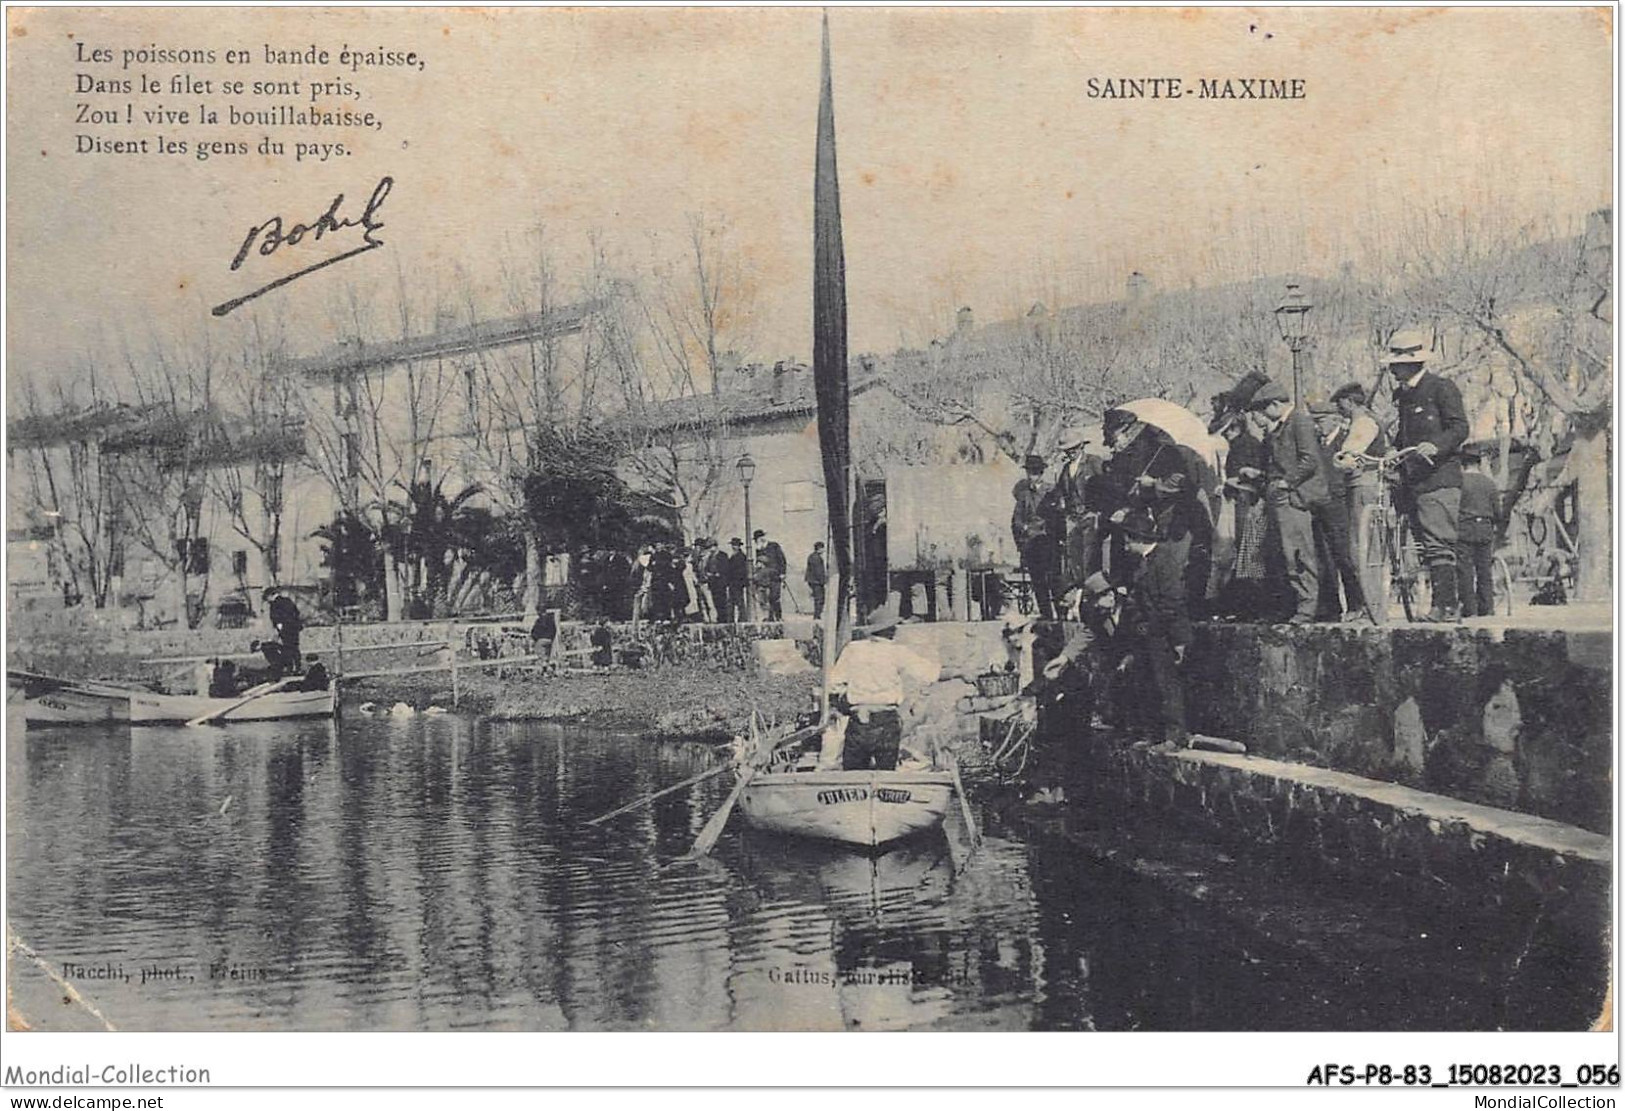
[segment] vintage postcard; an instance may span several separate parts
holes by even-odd
[[[950,1051],[868,1082],[1579,1088],[1617,1085],[1613,732],[1614,8],[1602,7],[830,8],[8,8],[6,19],[6,1086],[167,1088],[290,1083],[549,1083],[507,1053],[477,1079],[415,1052],[323,1062],[182,1046],[135,1055],[69,1033],[1076,1031],[1076,1054],[1001,1040],[1014,1076]],[[1529,1050],[1448,1051],[1427,1032],[1571,1035]],[[1262,1049],[1287,1030],[1327,1039]],[[885,1040],[846,1039],[860,1062]]]

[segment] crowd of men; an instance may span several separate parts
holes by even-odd
[[[1401,330],[1392,340],[1382,362],[1391,380],[1397,420],[1385,430],[1372,414],[1364,388],[1345,384],[1326,402],[1295,402],[1288,386],[1254,372],[1215,398],[1210,432],[1228,441],[1222,484],[1199,452],[1125,408],[1109,410],[1102,425],[1105,459],[1086,453],[1087,435],[1076,430],[1062,435],[1058,467],[1033,454],[1014,490],[1012,529],[1040,618],[1074,618],[1074,636],[1048,646],[1039,690],[1041,707],[1066,697],[1088,707],[1102,677],[1126,671],[1156,698],[1131,700],[1167,747],[1188,744],[1181,670],[1191,638],[1191,613],[1210,618],[1307,624],[1323,621],[1382,622],[1370,605],[1370,577],[1381,569],[1377,508],[1384,495],[1406,519],[1429,581],[1432,607],[1415,620],[1445,623],[1494,610],[1490,563],[1501,498],[1478,453],[1467,446],[1469,426],[1457,386],[1427,367],[1433,358],[1427,333]],[[1216,527],[1227,501],[1234,516],[1233,557],[1214,567]]]
[[[741,537],[732,538],[725,549],[712,538],[699,538],[690,545],[646,543],[631,557],[608,551],[587,552],[580,561],[579,582],[585,609],[592,617],[614,620],[721,623],[782,620],[790,570],[784,548],[759,528],[752,533],[751,553]],[[819,542],[808,556],[802,572],[814,616],[821,617],[828,576],[823,543]]]

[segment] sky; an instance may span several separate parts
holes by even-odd
[[[310,222],[341,192],[354,215],[382,177],[392,177],[379,248],[305,276],[252,303],[289,321],[296,348],[316,352],[335,339],[334,308],[350,290],[473,290],[498,315],[501,260],[541,224],[567,279],[582,272],[590,234],[626,264],[675,253],[690,212],[725,222],[749,291],[751,353],[770,360],[810,352],[811,203],[820,29],[816,8],[627,10],[11,9],[8,31],[7,381],[110,365],[127,348],[229,337],[248,311],[213,317],[209,308],[361,241],[354,231],[229,266],[248,230],[275,215]],[[1111,297],[1133,268],[1170,287],[1234,272],[1328,272],[1397,223],[1405,206],[1570,219],[1609,202],[1612,192],[1611,13],[1584,9],[1382,9],[873,10],[835,7],[830,18],[853,351],[885,351],[947,331],[960,304],[987,321],[1047,300]],[[320,76],[349,78],[385,126],[360,138],[357,154],[321,163],[259,157],[78,155],[74,136],[201,135],[183,124],[114,129],[76,123],[78,105],[190,106],[198,97],[79,95],[76,75],[267,79],[267,66],[92,65],[75,59],[82,46],[248,49],[258,57],[265,43],[285,49],[346,44],[420,52],[422,72],[313,67]],[[1303,78],[1304,100],[1212,101],[1190,95],[1199,78]],[[1180,101],[1091,99],[1089,80],[1178,75],[1188,88]],[[258,141],[259,129],[224,127],[210,134]],[[208,102],[269,105],[282,101],[215,95]]]

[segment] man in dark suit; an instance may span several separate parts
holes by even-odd
[[[1319,616],[1330,621],[1366,618],[1375,623],[1375,617],[1368,609],[1358,566],[1351,547],[1349,529],[1348,490],[1344,476],[1336,467],[1335,460],[1345,428],[1339,410],[1329,402],[1313,400],[1307,406],[1328,464],[1328,500],[1312,510],[1321,570]],[[1339,596],[1339,580],[1343,590]]]
[[[1089,442],[1087,433],[1081,429],[1068,429],[1062,433],[1057,446],[1062,458],[1062,464],[1054,486],[1047,496],[1047,503],[1053,501],[1054,511],[1051,527],[1060,546],[1058,588],[1061,595],[1080,584],[1092,573],[1101,569],[1101,556],[1098,542],[1100,507],[1091,503],[1098,496],[1099,478],[1102,472],[1102,460],[1084,451]]]
[[[1017,482],[1012,491],[1014,505],[1011,520],[1011,532],[1033,587],[1034,601],[1041,618],[1054,619],[1054,568],[1057,552],[1055,538],[1050,534],[1051,522],[1042,509],[1051,485],[1044,480],[1046,464],[1042,456],[1030,454],[1024,460],[1025,477]]]
[[[1160,732],[1160,749],[1170,751],[1185,748],[1189,742],[1181,668],[1192,636],[1185,586],[1185,561],[1177,546],[1158,539],[1162,530],[1151,513],[1144,509],[1131,510],[1122,525],[1127,551],[1137,561],[1131,574],[1126,610],[1129,649],[1145,685],[1139,689],[1152,691],[1156,701],[1145,708]]]
[[[750,568],[748,558],[744,550],[744,541],[736,536],[730,542],[730,553],[724,559],[725,586],[730,621],[737,622],[744,620],[746,616],[745,598],[750,578]]]
[[[737,620],[737,614],[732,610],[728,594],[728,557],[714,540],[707,538],[704,559],[696,570],[703,576],[707,590],[713,600],[714,621],[726,623]]]
[[[1258,390],[1248,405],[1249,414],[1266,447],[1265,500],[1279,535],[1286,576],[1296,607],[1289,624],[1312,624],[1316,618],[1321,570],[1313,532],[1313,512],[1330,498],[1330,467],[1311,419],[1301,406],[1295,406],[1286,387],[1273,379]]]
[[[753,532],[753,540],[756,553],[756,580],[761,611],[758,615],[758,620],[782,621],[782,592],[787,573],[787,559],[780,545],[767,537],[764,530],[758,529]]]
[[[1430,578],[1433,599],[1430,613],[1419,620],[1452,623],[1460,618],[1456,549],[1462,478],[1459,450],[1470,432],[1459,390],[1453,383],[1427,371],[1426,364],[1432,359],[1430,336],[1419,330],[1403,330],[1392,335],[1384,362],[1394,379],[1394,400],[1399,416],[1395,445],[1398,449],[1415,448],[1415,453],[1401,463],[1398,502],[1407,519]]]
[[[1195,495],[1196,488],[1185,453],[1163,433],[1150,426],[1125,409],[1108,410],[1103,423],[1106,444],[1113,454],[1104,466],[1098,482],[1098,504],[1107,524],[1109,578],[1120,583],[1133,562],[1126,554],[1122,523],[1132,511],[1145,510],[1153,516],[1158,533],[1158,541],[1174,548],[1181,567],[1187,564],[1198,517],[1203,511]]]
[[[806,562],[804,578],[812,598],[814,620],[822,619],[828,578],[824,552],[825,544],[821,542],[815,542],[813,549]]]
[[[1461,454],[1465,464],[1458,522],[1457,565],[1462,616],[1466,617],[1494,615],[1493,559],[1494,543],[1500,516],[1500,491],[1494,479],[1486,471],[1483,449],[1470,445],[1462,449]]]
[[[274,671],[279,672],[278,676],[296,674],[301,670],[302,660],[300,645],[303,624],[301,615],[294,601],[278,587],[267,590],[264,596],[268,604],[268,618],[277,636],[277,659],[272,659],[273,653],[267,648],[266,655]]]

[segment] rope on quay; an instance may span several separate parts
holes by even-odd
[[[7,929],[8,949],[14,952],[20,952],[45,973],[47,977],[62,989],[66,997],[95,1017],[108,1032],[117,1032],[117,1027],[91,1002],[80,994],[73,984],[66,979],[48,962],[42,958],[28,945],[12,931]]]

